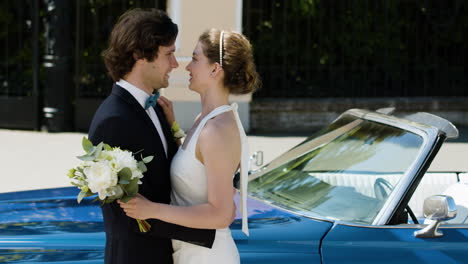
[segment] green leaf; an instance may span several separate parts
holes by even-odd
[[[89,156],[93,155],[96,150],[96,147],[93,147],[87,154],[87,155],[91,155]]]
[[[123,188],[125,192],[128,196],[135,197],[138,192],[138,183],[139,179],[138,178],[134,178],[136,179],[131,180],[129,184],[125,185],[122,185]]]
[[[94,155],[95,157],[99,157],[100,154],[103,148],[104,144],[103,142],[100,142],[97,146],[93,147],[93,149],[87,154],[90,155]],[[97,156],[96,154],[97,152]]]
[[[108,200],[114,201],[118,199],[125,194],[122,188],[122,185],[118,185],[114,187],[112,187],[112,189],[114,192],[114,194],[110,196],[109,196],[105,199]]]
[[[85,137],[84,136],[82,140],[82,144],[83,150],[87,153],[88,153],[92,151],[94,147],[91,141],[89,140]]]
[[[102,141],[101,143],[99,143],[96,147],[94,152],[93,155],[95,159],[98,159],[101,154],[104,144]]]
[[[132,171],[127,167],[126,167],[122,169],[118,172],[118,176],[120,180],[125,180],[130,181],[132,176]]]
[[[75,169],[79,172],[86,178],[86,176],[84,172],[84,168],[80,167],[78,167]]]
[[[110,145],[106,144],[104,144],[104,150],[108,151],[112,151],[112,147]]]
[[[143,159],[144,164],[145,163],[149,163],[150,162],[153,160],[153,156],[148,156],[144,158]]]
[[[130,182],[128,180],[122,179],[117,183],[122,184],[129,184]]]
[[[141,161],[137,163],[137,168],[143,173],[147,171],[147,168],[144,162]]]
[[[77,201],[79,204],[85,196],[86,198],[87,193],[86,191],[82,191],[78,194]]]
[[[95,159],[93,155],[85,154],[87,155],[77,156],[78,160],[79,159],[83,161],[93,161]]]

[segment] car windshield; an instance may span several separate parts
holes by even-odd
[[[415,160],[423,144],[423,138],[418,135],[405,130],[371,121],[356,119],[352,120],[348,117],[333,123],[313,138],[308,139],[269,164],[261,171],[253,175],[249,183],[249,193],[253,197],[275,205],[307,216],[370,224],[381,209],[389,195]]]

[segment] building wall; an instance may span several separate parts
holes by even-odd
[[[189,76],[185,68],[191,59],[192,53],[200,34],[207,29],[212,28],[216,28],[235,31],[242,32],[242,0],[225,0],[221,1],[211,0],[183,1],[185,0],[169,0],[167,13],[179,27],[179,34],[176,44],[176,56],[180,66],[171,73],[169,88],[163,89],[162,94],[173,101],[175,110],[176,117],[182,128],[188,130],[192,125],[194,119],[201,110],[200,99],[197,93],[193,92],[188,89],[189,81]],[[239,114],[245,129],[248,131],[250,127],[249,116],[249,104],[251,100],[251,95],[244,95],[242,96],[232,96],[229,101],[238,103],[239,107]]]

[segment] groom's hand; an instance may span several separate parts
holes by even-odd
[[[153,207],[153,203],[146,198],[140,194],[137,194],[137,196],[133,198],[126,203],[119,200],[118,199],[118,203],[122,209],[123,209],[127,216],[132,217],[130,218],[145,220],[149,218],[152,218],[151,214],[152,214],[154,209]]]

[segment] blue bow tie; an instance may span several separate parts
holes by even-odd
[[[149,109],[148,108],[156,106],[157,102],[157,98],[158,99],[160,95],[159,96],[159,92],[155,91],[157,92],[154,92],[154,94],[148,97],[145,103],[145,110]]]

